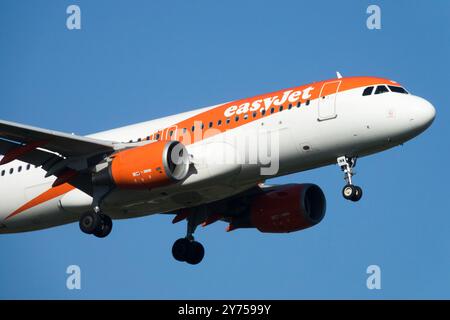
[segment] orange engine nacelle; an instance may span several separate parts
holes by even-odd
[[[146,145],[125,150],[112,155],[112,160],[109,166],[93,176],[93,183],[98,185],[113,184],[120,188],[127,189],[147,189],[162,186],[182,180],[186,177],[189,169],[189,157],[186,148],[179,141],[158,141]]]
[[[315,225],[323,219],[326,209],[326,200],[322,191],[317,185],[311,184],[292,184],[278,187],[263,194],[256,196],[253,200],[250,209],[250,218],[252,226],[257,228],[260,232],[275,233],[283,233],[301,230]]]

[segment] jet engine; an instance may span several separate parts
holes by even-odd
[[[96,185],[113,185],[123,189],[148,189],[167,185],[182,180],[187,176],[189,168],[189,155],[184,145],[177,141],[158,141],[142,146],[120,151],[111,156],[112,160],[106,168],[97,173],[93,177],[93,183]]]
[[[232,219],[228,230],[230,231],[239,228],[257,228],[260,232],[271,233],[286,233],[305,229],[313,226],[317,224],[323,219],[326,209],[326,200],[323,192],[317,185],[311,184],[289,184],[270,188],[266,191],[251,198],[247,212],[244,216],[236,217]]]

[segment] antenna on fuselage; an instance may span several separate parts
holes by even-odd
[[[340,79],[342,78],[342,76],[340,72],[338,71],[336,71],[337,78]]]

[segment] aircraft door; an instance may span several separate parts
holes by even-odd
[[[332,81],[324,83],[322,87],[318,101],[318,120],[321,121],[333,119],[337,117],[336,103],[336,99],[340,84],[341,84],[341,79],[336,81]]]

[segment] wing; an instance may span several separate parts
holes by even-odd
[[[94,139],[56,131],[49,130],[21,124],[0,120],[0,138],[23,144],[37,143],[42,142],[40,147],[62,155],[66,157],[81,156],[114,150],[114,142]]]
[[[58,183],[68,182],[74,186],[90,194],[91,192],[91,185],[87,171],[90,165],[95,164],[95,160],[104,155],[112,153],[116,148],[119,149],[121,144],[110,141],[101,140],[64,133],[1,120],[0,121],[0,154],[4,155],[0,162],[0,165],[16,160],[27,162],[36,166],[40,166],[47,171],[46,176],[54,175],[60,179]]]

